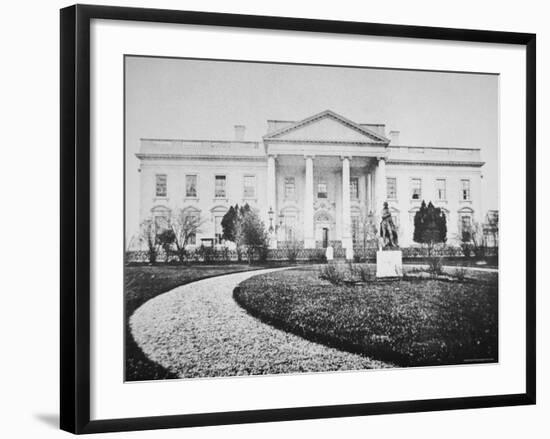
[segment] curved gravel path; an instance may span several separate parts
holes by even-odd
[[[317,344],[269,326],[252,317],[235,302],[232,296],[233,289],[241,282],[250,277],[282,269],[267,269],[249,272],[224,275],[187,284],[150,300],[136,310],[130,319],[130,326],[135,341],[149,358],[182,377],[205,377],[346,370],[391,367],[385,363]]]

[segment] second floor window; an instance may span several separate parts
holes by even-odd
[[[255,197],[256,187],[256,177],[252,175],[247,175],[249,176],[244,176],[244,185],[243,194],[244,198],[253,198]]]
[[[358,199],[359,197],[359,189],[358,178],[351,178],[350,181],[350,198],[353,199]]]
[[[412,188],[411,189],[411,199],[416,200],[420,200],[422,196],[422,192],[421,194],[422,188],[421,189],[422,184],[421,179],[417,178],[413,178],[411,181]]]
[[[394,177],[389,177],[386,179],[387,187],[387,198],[390,199],[396,199],[397,197],[397,191],[396,178]]]
[[[466,179],[462,179],[464,180],[461,180],[461,200],[466,201],[470,200],[470,180]]]
[[[318,185],[317,198],[324,198],[324,199],[328,198],[328,193],[327,186],[326,182],[319,182]]]
[[[295,178],[293,177],[286,177],[284,183],[284,190],[285,198],[294,198],[295,194]]]
[[[157,174],[156,177],[156,192],[155,192],[157,197],[166,197],[167,195],[167,175],[165,174]]]
[[[224,175],[216,175],[215,178],[215,197],[218,198],[225,198],[226,196],[226,176]]]
[[[444,179],[436,179],[436,198],[439,200],[446,200],[446,180]]]
[[[186,197],[197,197],[197,176],[195,175],[186,175]]]

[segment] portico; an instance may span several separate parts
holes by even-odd
[[[352,219],[356,221],[372,212],[376,215],[376,206],[383,201],[385,189],[385,167],[386,149],[390,141],[377,132],[348,120],[330,111],[326,111],[297,123],[278,122],[283,126],[276,130],[278,120],[270,125],[275,131],[268,133],[263,140],[268,159],[267,198],[270,207],[280,219],[275,241],[285,241],[289,238],[302,240],[305,248],[324,246],[333,241],[339,241],[344,248],[353,248]],[[286,229],[294,227],[292,234]],[[301,212],[301,219],[295,216]]]
[[[383,200],[382,188],[385,182],[384,169],[379,170],[385,161],[377,158],[345,156],[340,157],[330,156],[305,156],[281,155],[268,157],[267,198],[269,202],[269,207],[275,215],[274,223],[278,226],[271,246],[276,247],[276,241],[302,240],[305,248],[313,248],[326,245],[337,240],[345,249],[353,246],[352,233],[354,221],[362,221],[370,213],[376,215],[375,199]]]

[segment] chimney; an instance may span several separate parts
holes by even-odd
[[[236,125],[234,126],[235,134],[235,141],[244,141],[245,131],[246,127],[243,125]]]
[[[399,146],[399,139],[400,131],[397,131],[393,130],[389,132],[390,140],[391,138],[390,145],[395,146]]]

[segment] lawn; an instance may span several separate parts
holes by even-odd
[[[346,285],[336,286],[319,278],[318,267],[305,267],[291,270],[252,277],[241,284],[234,292],[234,299],[251,314],[270,324],[308,339],[379,360],[391,362],[400,366],[416,366],[491,362],[498,361],[498,301],[498,282],[493,274],[484,280],[467,280],[463,282],[427,279],[407,279],[350,286]]]
[[[179,286],[190,282],[212,276],[261,268],[261,266],[251,266],[244,264],[232,264],[228,265],[165,266],[125,266],[125,289],[124,293],[125,305],[125,376],[127,381],[168,379],[177,377],[161,366],[149,360],[135,342],[129,329],[128,320],[135,310],[150,299]]]

